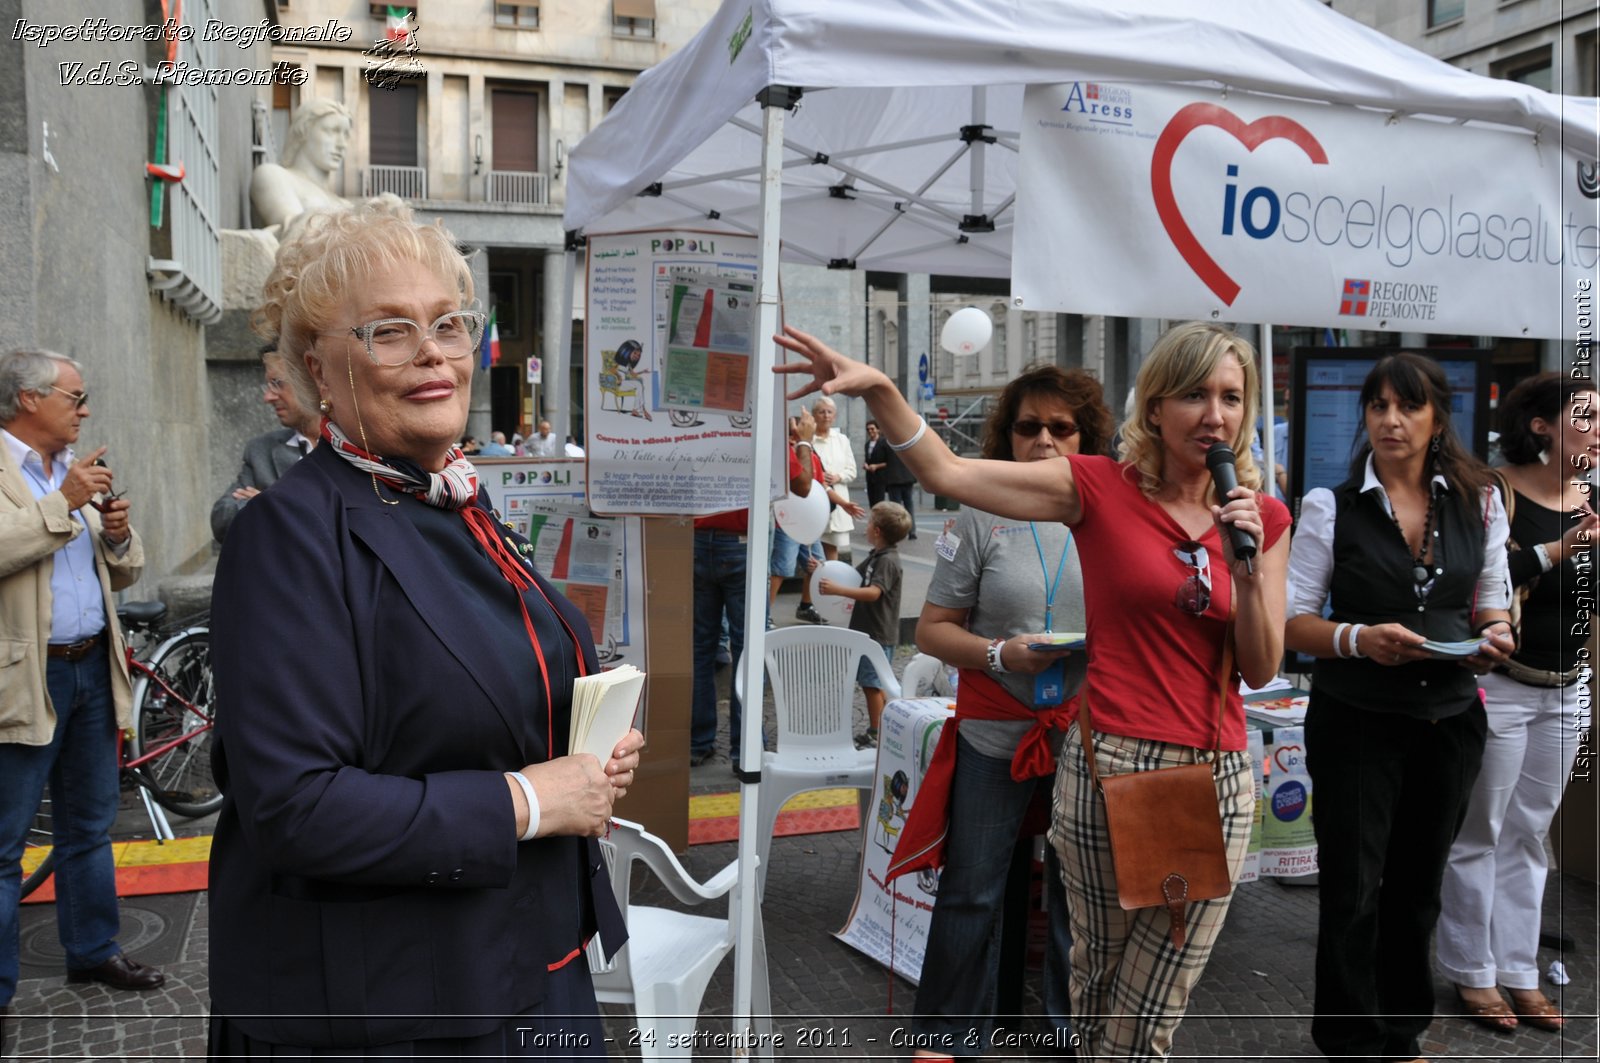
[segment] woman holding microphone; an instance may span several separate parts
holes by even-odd
[[[808,376],[790,399],[816,391],[863,396],[887,438],[926,489],[1012,520],[1065,523],[1082,557],[1088,638],[1086,697],[1091,706],[1096,769],[1102,776],[1211,761],[1229,869],[1235,881],[1242,866],[1255,809],[1237,677],[1259,687],[1275,675],[1282,653],[1288,514],[1282,504],[1257,494],[1262,479],[1247,450],[1258,390],[1252,346],[1224,328],[1199,322],[1173,327],[1154,346],[1138,375],[1135,419],[1124,427],[1123,461],[1089,454],[1034,462],[963,459],[932,435],[883,372],[849,359],[793,327],[776,341],[802,358],[775,369]],[[1166,907],[1123,911],[1119,905],[1102,796],[1091,784],[1081,741],[1068,734],[1056,780],[1052,842],[1062,861],[1072,923],[1071,1003],[1082,1058],[1164,1058],[1225,916],[1232,895],[1186,905],[1187,941],[1174,945]],[[1206,454],[1219,442],[1234,449],[1240,485],[1221,496],[1214,488]],[[1003,642],[990,663],[996,673],[1020,666]],[[1237,649],[1230,673],[1221,676],[1230,624]],[[1254,564],[1233,550],[1234,531],[1253,547]],[[1218,686],[1228,691],[1218,732]]]

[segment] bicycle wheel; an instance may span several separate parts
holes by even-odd
[[[51,804],[48,786],[45,787],[37,814],[26,838],[20,896],[25,898],[46,881],[53,872],[53,835],[51,827]]]
[[[163,750],[140,768],[157,802],[174,814],[189,817],[205,816],[219,809],[223,797],[212,775],[211,749],[214,691],[209,656],[209,632],[201,626],[178,633],[160,645],[145,664],[157,678],[140,674],[134,690],[135,733],[134,759]]]

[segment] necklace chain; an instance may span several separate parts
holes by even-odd
[[[1430,483],[1420,548],[1412,558],[1414,580],[1419,587],[1427,581],[1428,574],[1427,557],[1429,549],[1435,510],[1435,494]],[[1409,555],[1410,546],[1391,499],[1389,515],[1396,528]]]

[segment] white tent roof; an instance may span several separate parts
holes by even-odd
[[[783,224],[784,256],[791,260],[897,271],[1005,277],[1010,271],[1011,213],[1023,85],[1081,80],[1182,83],[1379,108],[1397,113],[1517,127],[1560,140],[1574,157],[1592,161],[1600,152],[1600,120],[1595,99],[1557,96],[1518,83],[1481,77],[1421,54],[1312,0],[1122,0],[1114,5],[1068,0],[730,0],[683,50],[651,69],[571,154],[566,225],[571,230],[675,227],[758,231],[760,116],[754,98],[766,85],[799,86],[807,91],[786,125]],[[989,125],[999,142],[968,152],[961,127]],[[968,214],[990,219],[993,232],[961,223]],[[659,181],[660,195],[637,195]]]

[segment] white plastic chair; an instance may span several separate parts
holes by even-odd
[[[951,697],[957,693],[952,682],[949,667],[940,659],[926,653],[918,653],[907,663],[900,680],[904,698],[914,698],[926,696]]]
[[[732,861],[702,885],[690,876],[663,841],[632,821],[613,819],[609,836],[600,840],[617,901],[629,930],[629,941],[608,964],[597,936],[589,945],[588,957],[598,1001],[634,1007],[642,1060],[692,1057],[693,1035],[705,990],[723,958],[737,945],[737,860]],[[629,904],[632,868],[636,860],[648,867],[678,901],[693,906],[727,895],[730,911],[725,918],[690,914],[669,909]],[[771,1035],[771,1004],[763,926],[759,907],[755,913],[753,948],[752,1027],[758,1034]],[[758,1049],[751,1055],[770,1055],[769,1049]],[[756,1044],[771,1044],[769,1035]]]
[[[890,699],[901,697],[901,688],[881,647],[866,634],[846,629],[806,625],[775,629],[765,634],[765,667],[775,706],[777,729],[775,750],[763,753],[757,829],[758,881],[764,889],[773,832],[780,809],[794,795],[811,790],[846,787],[864,790],[863,802],[870,802],[876,767],[876,749],[856,750],[852,728],[857,669],[863,656],[872,662]]]

